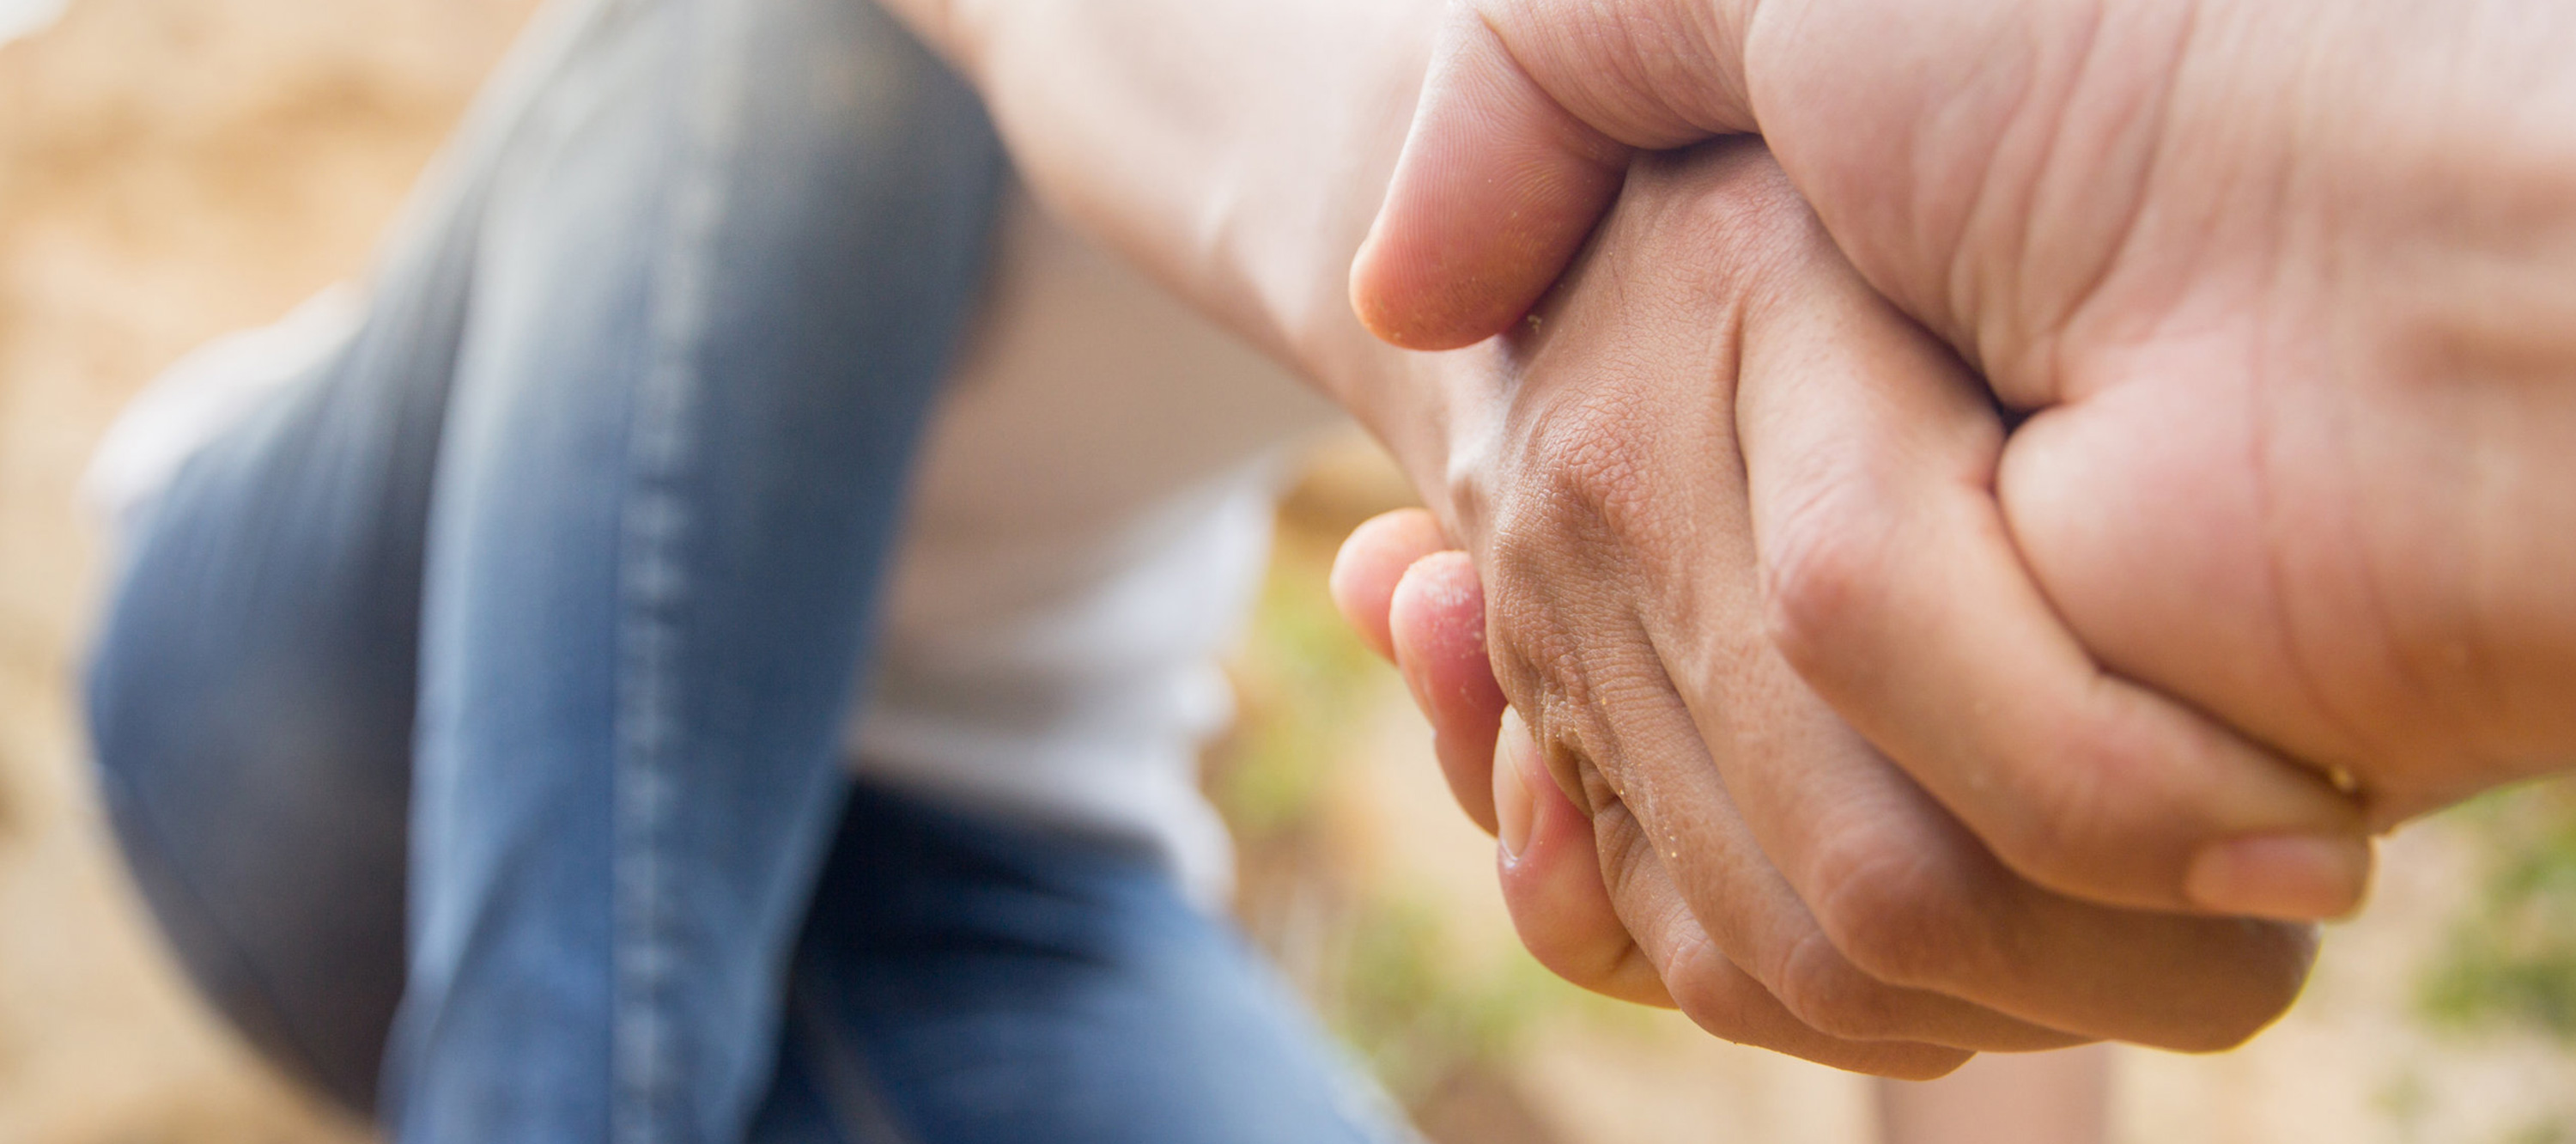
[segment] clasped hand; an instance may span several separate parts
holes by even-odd
[[[1499,0],[1457,10],[1353,290],[1381,335],[1448,354],[1448,473],[1425,513],[1379,520],[1355,536],[1336,572],[1336,598],[1414,686],[1461,804],[1504,839],[1501,875],[1525,940],[1557,972],[1620,997],[1675,1003],[1717,1034],[1867,1071],[1930,1076],[1975,1050],[2040,1048],[2095,1037],[2214,1049],[2250,1036],[2296,996],[2319,919],[2353,909],[2367,885],[2368,831],[2576,756],[2576,459],[2576,113],[2558,68],[2576,23],[2544,5],[2496,5],[2502,22],[2429,3],[1913,6],[1866,0],[1627,0],[1626,20],[1587,25],[1603,6]],[[1759,129],[1765,138],[1645,155],[1707,136]]]

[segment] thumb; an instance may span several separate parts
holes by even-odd
[[[1369,330],[1397,346],[1421,350],[1457,349],[1501,332],[1520,319],[1554,283],[1615,197],[1633,148],[1664,149],[1752,127],[1742,76],[1741,31],[1750,0],[1623,0],[1614,14],[1582,0],[1464,0],[1452,6],[1386,200],[1352,268],[1352,304]]]

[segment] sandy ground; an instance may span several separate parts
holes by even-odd
[[[364,1135],[266,1078],[177,984],[121,880],[87,786],[67,701],[98,554],[70,510],[75,474],[114,409],[155,370],[206,336],[276,316],[318,287],[361,271],[372,239],[524,12],[528,0],[77,0],[58,28],[0,50],[0,1144],[349,1140]],[[2379,902],[2361,922],[2337,928],[2307,999],[2280,1027],[2240,1052],[2202,1059],[2136,1052],[2119,1058],[2118,1138],[2125,1141],[2576,1142],[2576,1060],[2564,1047],[2506,1035],[2458,1039],[2425,1031],[2405,1003],[2417,965],[2463,892],[2467,850],[2439,824],[2394,841]],[[1542,982],[1481,1103],[1511,1104],[1516,1122],[1478,1137],[1606,1143],[1723,1140],[1833,1144],[1870,1138],[1865,1082],[1703,1036],[1677,1019],[1596,1003]],[[1389,675],[1367,682],[1357,744],[1331,777],[1337,860],[1383,896],[1430,903],[1445,941],[1462,961],[1491,966],[1516,956],[1490,879],[1490,845],[1449,808],[1418,724]]]

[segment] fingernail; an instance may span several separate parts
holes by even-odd
[[[2294,921],[2320,921],[2344,916],[2358,908],[2367,892],[2374,857],[2369,842],[2361,838],[2273,835],[2231,839],[2204,848],[2195,858],[2186,876],[2185,892],[2196,905],[2213,912]]]
[[[1404,650],[1400,648],[1396,664],[1400,677],[1406,685],[1409,695],[1418,710],[1427,718],[1431,717],[1435,710],[1431,702],[1427,667],[1413,658],[1400,654]]]
[[[1535,751],[1535,745],[1527,725],[1516,712],[1507,708],[1503,715],[1496,743],[1492,780],[1498,839],[1507,857],[1516,860],[1528,842],[1534,811],[1534,802],[1528,783],[1527,767]]]

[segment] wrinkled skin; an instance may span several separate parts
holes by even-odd
[[[1538,146],[1477,146],[1449,156],[1538,163],[1536,181],[1491,184],[1561,195],[1514,220],[1470,202],[1446,215],[1523,248],[1524,282],[1467,280],[1461,298],[1501,299],[1499,330],[1549,287],[1613,193],[1624,203],[1535,333],[1448,353],[1403,354],[1370,337],[1345,300],[1345,276],[1386,190],[1439,23],[1433,6],[1392,0],[1060,0],[1004,5],[889,0],[982,91],[1034,194],[1220,320],[1304,371],[1386,442],[1462,552],[1402,610],[1418,621],[1490,587],[1497,683],[1476,621],[1431,626],[1466,657],[1419,663],[1452,777],[1469,809],[1527,795],[1531,812],[1507,881],[1549,962],[1626,996],[1668,997],[1715,1033],[1847,1067],[1924,1076],[1976,1049],[2120,1034],[2203,1048],[2246,1035],[2290,1000],[2308,955],[2305,929],[2085,907],[2036,883],[2116,901],[2316,917],[2348,906],[2365,865],[2359,811],[2305,769],[2101,668],[2030,579],[1993,493],[2005,437],[1959,364],[1854,276],[1771,165],[1720,152],[1629,171],[1623,146],[1560,111]],[[1920,632],[1864,626],[1852,645],[1906,653],[1880,662],[1926,705],[1846,729],[1807,686],[1842,650],[1831,621],[1922,617],[1924,602],[1957,601]],[[1491,765],[1504,685],[1536,728],[1529,760],[1570,784],[1496,783]],[[1522,97],[1511,113],[1556,106],[1513,62],[1502,86],[1455,86],[1461,56],[1434,76],[1425,111],[1480,93]],[[2324,863],[2266,862],[2265,838],[2322,839]],[[1569,143],[1593,147],[1592,177],[1554,182],[1545,165]],[[1383,588],[1379,623],[1391,618],[1409,560],[1343,582]],[[1439,268],[1405,254],[1395,228],[1372,249],[1382,269]],[[1841,515],[1894,503],[1893,528],[1823,528]],[[1828,686],[1825,699],[1867,717],[1874,707]],[[2196,887],[2204,849],[2230,861]],[[1924,797],[1870,746],[1923,776]],[[1468,121],[1507,132],[1527,125],[1508,114]]]
[[[1432,720],[1453,791],[1484,825],[1511,824],[1502,874],[1525,940],[1557,972],[1614,996],[1676,1002],[1721,1035],[1777,1044],[1786,1027],[1879,1047],[1877,1058],[1826,1042],[1791,1050],[1846,1066],[1910,1076],[1957,1061],[1910,1046],[2031,1050],[2105,1036],[2194,1049],[2232,1045],[2269,1021],[2295,996],[2313,946],[2307,927],[2095,906],[2018,877],[1808,689],[1773,642],[1754,541],[1764,488],[1782,488],[1794,441],[1845,424],[1854,405],[1884,404],[1904,449],[1939,471],[1955,511],[1974,511],[2002,430],[1976,379],[1854,274],[1758,146],[1730,145],[1684,157],[1640,159],[1621,202],[1559,296],[1505,346],[1507,373],[1457,425],[1449,485],[1436,491],[1450,527],[1415,512],[1364,528],[1336,570],[1336,598],[1375,644],[1395,655]],[[1516,717],[1497,745],[1506,694],[1540,731],[1533,741]],[[1484,617],[1514,642],[1486,648]]]
[[[1354,270],[1354,300],[1374,330],[1405,345],[1457,345],[1505,329],[1536,299],[1619,188],[1629,150],[1757,129],[1865,280],[1941,339],[2027,420],[1998,442],[1987,472],[1932,461],[1881,401],[1856,404],[1843,423],[1756,441],[1762,411],[1745,408],[1763,598],[1773,641],[1803,678],[2019,871],[2060,890],[2106,902],[2315,918],[2351,908],[2365,868],[2318,805],[2254,774],[2333,776],[2375,827],[2576,761],[2576,477],[2576,236],[2576,11],[2537,0],[2202,0],[2173,4],[2032,0],[1961,6],[1866,0],[1490,0],[1458,7],[1385,210]],[[1599,697],[1607,680],[1542,653],[1562,636],[1518,600],[1536,566],[1484,562],[1497,674],[1547,740],[1557,712],[1584,706],[1601,722],[1643,724]],[[1922,493],[1943,482],[1983,482],[1992,518]],[[1657,643],[1666,672],[1708,649]]]

